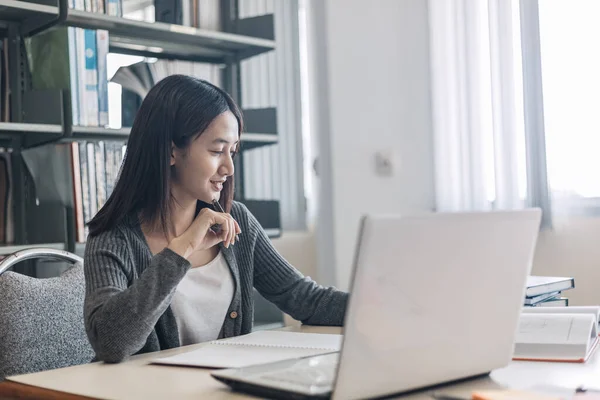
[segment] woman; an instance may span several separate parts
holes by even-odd
[[[227,93],[205,81],[176,74],[162,80],[146,96],[136,117],[129,137],[126,156],[115,188],[105,205],[89,223],[90,232],[85,251],[86,296],[84,313],[87,334],[98,359],[108,362],[118,362],[134,354],[160,350],[220,338],[250,333],[253,319],[253,286],[265,297],[291,316],[307,324],[342,325],[348,294],[332,288],[325,288],[304,277],[278,254],[257,221],[243,205],[233,201],[233,159],[240,146],[242,119],[239,109]],[[211,204],[216,199],[225,212],[217,212]]]

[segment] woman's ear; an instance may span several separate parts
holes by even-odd
[[[171,166],[175,165],[176,157],[176,149],[174,144],[172,141],[171,145],[171,149],[170,166]]]

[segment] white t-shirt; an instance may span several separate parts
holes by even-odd
[[[228,265],[222,253],[220,251],[217,256],[209,263],[201,267],[191,268],[180,282],[172,299],[171,306],[178,325],[180,345],[188,345],[217,339],[224,321],[233,296],[234,284]]]

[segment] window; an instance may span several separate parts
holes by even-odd
[[[600,210],[600,26],[600,2],[596,0],[543,0],[538,2],[541,72],[548,183],[552,200],[552,207],[554,212],[588,212],[594,209]]]

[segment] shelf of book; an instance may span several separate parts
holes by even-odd
[[[228,57],[234,57],[242,59],[273,50],[275,46],[275,41],[256,37],[202,29],[172,24],[140,21],[97,13],[69,9],[65,25],[82,28],[107,30],[109,34],[111,51],[128,54],[134,54],[164,58],[175,58],[183,60],[194,60],[215,63],[225,63]],[[49,17],[58,15],[58,7],[13,0],[0,0],[0,13],[2,20],[23,21],[27,19],[45,15]]]

